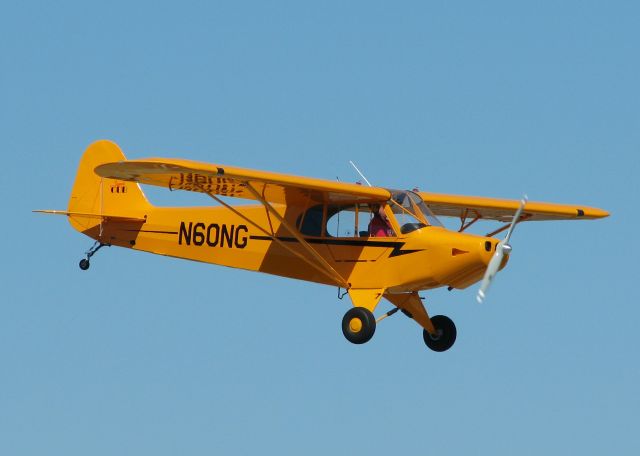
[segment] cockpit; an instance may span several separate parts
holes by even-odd
[[[391,209],[403,234],[407,234],[418,229],[428,226],[443,226],[439,219],[435,216],[418,194],[412,191],[392,191],[392,196],[390,202]]]
[[[349,204],[322,204],[311,207],[297,218],[297,227],[303,235],[310,236],[339,238],[372,237],[371,224],[379,210],[381,204],[357,203]],[[432,212],[418,194],[412,191],[405,191],[391,190],[392,197],[386,204],[386,209],[382,209],[389,219],[393,217],[394,221],[389,223],[389,230],[387,236],[397,236],[401,234],[408,234],[419,229],[431,226],[442,226],[442,224]],[[401,233],[395,233],[398,228]]]

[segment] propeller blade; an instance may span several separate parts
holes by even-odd
[[[501,242],[496,246],[496,250],[488,265],[483,278],[480,289],[479,289],[477,294],[476,299],[478,303],[482,303],[486,296],[486,292],[487,292],[504,258],[504,254],[502,242]]]
[[[477,303],[482,303],[486,297],[486,294],[500,267],[503,261],[505,254],[509,255],[512,249],[509,242],[515,226],[519,220],[528,198],[525,194],[521,200],[521,204],[514,215],[505,238],[497,244],[495,253],[489,262],[476,297]]]
[[[510,225],[506,236],[502,243],[509,244],[510,237],[517,222],[518,222],[528,199],[527,195],[524,195],[520,201],[520,205],[515,214]]]

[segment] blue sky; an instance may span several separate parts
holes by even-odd
[[[212,454],[380,454],[418,452],[445,454],[638,454],[639,320],[637,211],[640,140],[640,6],[633,1],[499,2],[144,2],[23,2],[4,3],[0,17],[0,126],[4,167],[0,322],[0,453],[13,455]],[[509,266],[500,273],[485,304],[475,304],[476,286],[464,291],[425,293],[431,314],[448,314],[458,325],[458,340],[451,351],[439,355],[425,348],[419,327],[400,314],[381,323],[371,343],[356,347],[343,340],[339,323],[349,304],[328,287],[113,248],[101,251],[85,273],[76,264],[91,243],[60,218],[31,214],[31,209],[65,207],[83,148],[100,137],[117,141],[129,157],[168,156],[346,181],[357,179],[347,161],[354,160],[375,185],[513,198],[526,192],[532,200],[586,204],[610,210],[613,217],[595,222],[533,223],[520,225],[512,238],[514,249]],[[155,189],[147,192],[154,204],[210,203],[196,195],[170,194]]]

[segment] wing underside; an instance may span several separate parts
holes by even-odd
[[[511,221],[520,204],[520,200],[512,200],[471,196],[454,195],[424,192],[420,192],[419,194],[435,215],[443,217],[452,217],[464,220],[472,220],[477,219],[498,221],[507,223]],[[521,217],[521,221],[573,220],[582,219],[595,219],[605,217],[610,214],[601,209],[585,206],[560,204],[530,201],[526,205]]]
[[[311,202],[323,203],[360,202],[382,202],[390,199],[390,192],[386,189],[332,181],[209,164],[186,160],[164,159],[145,159],[147,160],[125,161],[100,165],[94,170],[98,175],[107,178],[138,182],[144,184],[163,187],[173,190],[182,190],[255,200],[262,199],[274,204],[292,204],[296,203],[307,204]]]

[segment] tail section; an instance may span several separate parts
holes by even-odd
[[[124,224],[131,223],[135,220],[143,221],[147,213],[152,207],[148,201],[137,183],[103,178],[94,173],[94,169],[101,164],[127,160],[121,149],[115,143],[105,140],[101,140],[92,144],[86,149],[80,161],[74,184],[69,201],[67,215],[72,226],[77,230],[105,243],[111,243],[116,239],[113,235],[113,229],[122,230]]]

